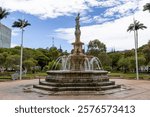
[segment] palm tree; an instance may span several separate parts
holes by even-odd
[[[25,20],[18,19],[18,21],[15,21],[12,26],[13,27],[20,28],[22,32],[21,41],[21,51],[20,64],[20,81],[22,78],[22,63],[23,49],[23,36],[24,28],[31,25],[32,24],[28,23],[28,21],[24,19]]]
[[[9,16],[9,11],[8,13],[5,8],[4,10],[1,6],[0,9],[0,32],[1,30],[1,21],[2,19],[7,17],[8,14]],[[3,44],[2,40],[3,42],[2,37],[2,31],[0,35],[1,35],[1,44],[2,46],[0,46],[1,48],[3,46]]]
[[[137,81],[139,79],[138,70],[138,58],[137,54],[138,44],[138,30],[141,29],[143,30],[144,29],[148,27],[144,26],[144,24],[139,22],[139,21],[133,19],[133,24],[130,24],[127,30],[128,31],[126,32],[131,31],[129,32],[134,31],[135,47],[135,57],[136,63],[136,67]]]
[[[140,21],[134,20],[134,23],[129,25],[128,29],[126,30],[128,31],[132,32],[130,31],[135,31],[135,35],[137,40],[137,43],[136,44],[138,49],[138,30],[141,29],[142,30],[147,28],[147,27],[143,25],[145,24],[138,22]]]
[[[150,13],[150,3],[146,3],[143,7],[143,11],[144,11],[148,10]]]

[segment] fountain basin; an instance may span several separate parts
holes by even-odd
[[[94,91],[95,93],[99,93],[99,91],[102,91],[112,89],[120,88],[120,85],[115,85],[115,82],[113,81],[109,81],[109,79],[107,75],[108,72],[103,70],[92,70],[80,71],[62,70],[57,70],[53,71],[47,71],[48,76],[46,77],[45,81],[41,81],[40,80],[39,85],[34,85],[35,88],[41,89],[49,91],[51,91],[53,95],[55,93],[57,94],[62,93],[60,92],[65,91],[63,94],[67,91],[71,91],[72,93],[70,94],[74,94],[74,91],[79,91],[78,94],[85,92],[83,93],[85,94],[89,94],[89,91]]]
[[[65,82],[82,82],[86,81],[87,82],[102,81],[107,81],[109,80],[107,74],[109,72],[102,70],[94,70],[78,71],[62,70],[59,71],[57,70],[53,71],[47,71],[48,76],[46,77],[46,81],[49,82],[49,81],[52,82],[50,81]]]

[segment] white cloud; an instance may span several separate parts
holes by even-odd
[[[93,22],[93,18],[90,16],[83,16],[85,17],[81,17],[80,21],[83,23],[89,23]]]
[[[134,48],[134,41],[133,32],[130,33],[126,31],[128,27],[133,20],[133,16],[131,15],[132,16],[127,16],[116,20],[112,22],[107,22],[103,24],[99,25],[94,25],[81,27],[81,41],[82,41],[86,44],[91,40],[95,39],[99,39],[101,41],[106,44],[107,48],[114,48],[117,50],[121,50],[130,49]],[[148,27],[148,29],[143,30],[139,30],[139,46],[140,46],[147,43],[150,38],[150,32],[149,34],[150,28],[150,22],[149,24],[150,19],[150,15],[148,12],[144,12],[140,10],[141,11],[136,12],[134,16],[135,16],[136,19]],[[74,40],[74,28],[62,28],[64,29],[60,29],[56,30],[56,32],[61,39],[62,37],[70,42],[73,42]]]
[[[21,46],[20,45],[13,43],[11,43],[11,48],[13,48],[17,46]]]
[[[96,23],[103,23],[112,19],[108,18],[104,18],[100,16],[94,16],[93,19]]]
[[[59,16],[67,15],[71,15],[72,13],[81,12],[90,8],[86,5],[84,0],[52,0],[1,0],[0,5],[1,6],[6,8],[12,11],[18,11],[23,12],[34,15],[39,16],[41,18],[55,18]]]
[[[111,7],[117,5],[121,4],[120,3],[120,1],[118,0],[85,0],[88,4],[89,6],[93,6],[106,7]]]
[[[10,10],[11,11],[18,11],[26,13],[40,17],[41,19],[50,18],[55,18],[61,16],[67,15],[68,16],[78,12],[83,13],[87,12],[85,11],[92,11],[90,10],[94,7],[104,8],[105,7],[109,8],[106,12],[105,16],[112,15],[117,12],[121,14],[121,13],[125,13],[128,12],[128,9],[135,9],[134,7],[136,6],[137,0],[70,0],[72,1],[68,0],[1,0],[0,5],[1,6],[6,8]],[[137,1],[141,1],[143,0],[139,0]]]
[[[132,11],[136,10],[136,9],[138,6],[138,4],[140,0],[139,1],[135,0],[129,0],[131,1],[127,0],[125,1],[123,0],[123,3],[114,7],[112,7],[106,10],[106,11],[104,15],[105,17],[110,16],[114,16],[115,13],[117,13],[117,15],[124,16],[130,15],[132,12]]]
[[[107,18],[100,16],[83,16],[82,18],[81,16],[80,22],[83,23],[87,24],[88,23],[94,23],[92,22],[97,23],[103,23],[114,19],[112,18]]]
[[[100,2],[100,6],[107,7],[112,7],[118,5],[122,4],[120,3],[122,2],[119,2],[123,0],[103,0]]]

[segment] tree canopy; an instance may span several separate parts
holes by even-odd
[[[21,28],[22,29],[26,27],[26,26],[30,26],[32,24],[28,23],[28,21],[24,19],[23,20],[19,19],[17,20],[19,21],[15,21],[12,26],[13,27]]]
[[[150,3],[146,3],[143,7],[143,11],[147,11],[147,9],[150,13]]]
[[[131,31],[129,32],[136,30],[136,31],[140,29],[142,29],[142,30],[148,27],[144,26],[144,24],[139,22],[140,21],[134,20],[134,23],[131,23],[128,28],[127,31]]]
[[[0,21],[4,18],[5,18],[9,15],[9,11],[8,13],[7,10],[2,8],[1,6],[0,8]]]

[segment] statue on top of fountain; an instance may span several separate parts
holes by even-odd
[[[80,13],[78,13],[76,19],[75,18],[76,22],[76,30],[80,30],[80,21],[79,23],[80,17]]]
[[[80,37],[81,33],[80,28],[80,13],[78,13],[76,18],[75,19],[76,22],[75,31],[76,42],[80,42]]]
[[[82,45],[85,44],[81,42],[80,39],[81,32],[80,29],[80,13],[78,13],[75,19],[76,22],[75,27],[75,42],[71,44],[74,46],[73,53],[74,54],[78,55],[81,54],[79,55],[83,54],[83,52]]]

